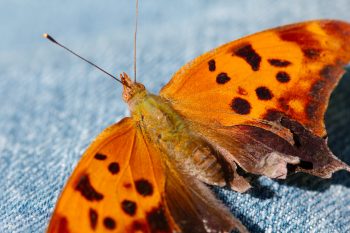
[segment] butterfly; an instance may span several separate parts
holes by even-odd
[[[350,167],[335,157],[327,146],[327,135],[324,123],[324,116],[330,95],[344,72],[343,68],[350,60],[350,23],[332,20],[315,20],[279,27],[248,36],[221,46],[196,58],[176,72],[169,83],[161,89],[159,95],[150,94],[141,83],[132,81],[126,73],[121,74],[120,81],[123,85],[123,99],[128,104],[131,115],[104,130],[87,149],[61,194],[48,228],[48,232],[207,232],[230,232],[235,229],[243,233],[248,231],[211,192],[206,184],[229,188],[243,193],[252,187],[247,178],[251,174],[284,180],[290,173],[302,172],[329,179],[334,172],[343,169],[350,171]]]

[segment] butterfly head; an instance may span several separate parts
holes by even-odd
[[[125,73],[121,74],[120,73],[120,77],[123,85],[123,99],[127,104],[133,97],[138,96],[143,96],[146,94],[146,90],[144,85],[143,84],[132,81],[129,76]]]

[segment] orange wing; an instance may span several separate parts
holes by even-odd
[[[350,61],[350,24],[341,21],[322,20],[307,22],[280,27],[262,32],[228,43],[201,56],[181,68],[159,94],[168,100],[177,111],[187,120],[192,129],[222,154],[227,161],[237,164],[247,172],[277,178],[285,178],[288,172],[302,171],[322,177],[330,177],[333,172],[342,169],[350,170],[348,166],[340,161],[332,154],[327,146],[324,118],[330,95],[344,72],[343,67]]]
[[[245,123],[253,119],[265,119],[270,120],[274,112],[278,111],[301,123],[316,135],[322,137],[326,135],[323,119],[330,95],[344,71],[343,67],[350,59],[350,24],[344,22],[328,20],[319,20],[285,26],[262,32],[228,43],[201,56],[181,68],[167,85],[161,90],[160,95],[170,100],[175,108],[187,118],[201,122],[217,121],[224,125],[233,125]]]
[[[238,220],[235,220],[226,208],[218,202],[210,192],[207,187],[190,177],[185,178],[171,165],[171,161],[164,163],[161,157],[161,153],[147,143],[131,118],[124,118],[122,121],[104,130],[87,150],[70,178],[57,204],[48,229],[49,233],[106,232],[160,232],[164,233],[171,232],[206,232],[206,229],[213,229],[219,232],[228,232],[234,228],[240,229],[241,233],[246,231]]]
[[[131,118],[125,118],[120,122],[108,128],[102,132],[86,152],[68,182],[57,205],[47,232],[101,232],[113,230],[113,232],[133,232],[140,229],[146,232],[170,232],[177,227],[168,216],[161,196],[164,191],[164,177],[159,157],[151,155],[141,135],[136,133],[136,129]]]

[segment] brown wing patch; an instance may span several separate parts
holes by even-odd
[[[301,171],[324,178],[330,178],[334,172],[343,169],[350,171],[350,167],[336,158],[327,147],[326,140],[314,135],[302,125],[278,112],[274,113],[270,111],[270,119],[279,123],[289,131],[292,137],[280,136],[262,128],[250,125],[237,125],[229,127],[224,127],[213,124],[204,126],[205,128],[197,126],[198,132],[218,151],[222,152],[222,156],[228,161],[234,160],[245,172],[267,176],[271,178],[284,179],[288,174]]]

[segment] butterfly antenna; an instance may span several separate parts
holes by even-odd
[[[63,45],[55,40],[54,38],[49,35],[49,34],[46,33],[42,35],[44,36],[42,37],[46,38],[53,43],[63,48],[72,54],[76,56],[93,66],[109,76],[117,81],[122,84],[123,84],[123,82],[111,74],[101,68],[90,61],[84,58],[68,48]]]
[[[136,82],[137,66],[136,55],[137,55],[136,51],[137,53],[137,34],[138,18],[138,0],[136,0],[136,15],[135,24],[134,41],[134,82]]]

